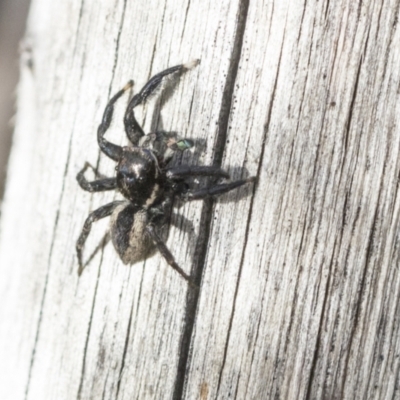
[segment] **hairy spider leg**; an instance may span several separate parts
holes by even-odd
[[[153,76],[144,86],[139,93],[133,96],[127,107],[124,118],[125,131],[131,143],[135,146],[137,146],[141,137],[145,135],[144,131],[135,119],[134,108],[147,100],[152,94],[156,93],[158,89],[161,89],[171,76],[173,74],[182,72],[193,68],[199,64],[199,60],[195,60],[188,63],[175,66],[167,69]]]
[[[184,278],[189,284],[192,288],[198,289],[198,287],[191,279],[176,262],[172,254],[169,250],[164,242],[157,233],[154,225],[151,224],[146,227],[146,230],[156,246],[158,250],[170,266]]]
[[[230,178],[229,173],[216,166],[198,166],[180,165],[182,166],[173,167],[166,170],[166,175],[168,179],[180,179],[195,176],[208,176],[217,177]]]
[[[133,82],[131,79],[127,84],[110,99],[106,107],[103,115],[101,124],[99,125],[97,135],[98,143],[100,148],[107,156],[115,161],[118,161],[122,154],[122,147],[109,142],[104,138],[104,134],[108,129],[111,123],[114,109],[114,105],[117,100],[128,90],[133,86]]]
[[[92,224],[100,219],[110,216],[115,209],[121,204],[125,201],[115,201],[105,205],[90,213],[85,222],[82,230],[76,245],[77,256],[79,265],[78,274],[80,276],[83,270],[82,255],[82,250],[89,234],[90,233]]]
[[[91,192],[95,192],[111,190],[115,189],[117,187],[116,178],[108,178],[98,173],[97,170],[89,163],[87,161],[81,171],[77,174],[76,178],[81,188],[86,191]],[[92,181],[88,181],[84,175],[86,171],[89,167],[93,170],[96,176],[100,176],[103,178],[98,180]]]
[[[228,183],[215,185],[207,187],[197,190],[193,191],[189,191],[180,195],[183,200],[189,201],[203,199],[213,196],[221,195],[239,187],[247,183],[255,182],[256,177],[251,177],[244,180],[239,180]]]

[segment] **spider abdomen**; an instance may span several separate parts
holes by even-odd
[[[146,211],[134,206],[131,202],[126,202],[117,207],[114,211],[111,217],[110,222],[111,239],[116,250],[124,264],[132,264],[138,261],[145,259],[154,248],[154,245],[146,230],[148,219]]]

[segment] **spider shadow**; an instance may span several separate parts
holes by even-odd
[[[257,180],[255,183],[247,183],[242,186],[231,191],[216,197],[214,197],[215,201],[220,203],[227,204],[241,200],[249,196],[253,190],[254,185],[257,184]],[[227,170],[229,171],[231,177],[230,181],[240,180],[248,179],[251,175],[246,167],[234,166],[228,166]]]
[[[162,127],[161,112],[162,108],[168,103],[173,96],[181,80],[181,77],[187,72],[182,72],[170,78],[160,90],[160,93],[157,97],[155,101],[154,109],[153,113],[151,117],[150,126],[151,131],[154,132],[164,129]]]
[[[109,230],[107,231],[102,238],[93,251],[90,255],[86,262],[84,262],[81,270],[79,275],[81,275],[87,266],[94,258],[99,252],[99,251],[103,250],[110,240],[111,239]]]
[[[189,258],[193,260],[195,249],[195,245],[197,242],[197,237],[195,234],[195,230],[193,222],[182,215],[174,212],[172,212],[171,219],[171,225],[182,231],[187,234],[189,239],[188,242],[188,246]]]

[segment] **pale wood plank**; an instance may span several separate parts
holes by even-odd
[[[307,6],[282,2],[267,5],[261,2],[250,2],[241,60],[235,93],[237,101],[230,123],[233,132],[241,132],[246,151],[235,143],[228,143],[225,164],[240,160],[252,171],[257,167],[260,143],[265,145],[258,167],[260,180],[254,199],[245,198],[243,205],[251,211],[246,236],[238,218],[237,225],[216,222],[211,237],[218,237],[218,242],[210,248],[196,322],[187,388],[187,398],[194,398],[201,388],[207,387],[208,398],[360,398],[395,398],[398,394],[398,296],[399,292],[398,259],[398,201],[399,143],[398,108],[399,60],[398,3],[363,2],[356,6],[354,2],[307,2]],[[220,222],[232,217],[232,212],[219,203],[215,208]],[[215,258],[223,249],[229,254],[222,264],[215,269]]]
[[[398,277],[399,163],[399,62],[398,1],[332,2],[247,1],[197,2],[55,2],[33,0],[19,91],[19,111],[6,195],[2,210],[0,249],[0,321],[0,354],[10,362],[0,365],[0,399],[168,398],[392,398],[398,396],[399,364]],[[129,268],[121,264],[110,244],[98,254],[78,280],[74,245],[87,213],[115,197],[112,193],[90,196],[79,189],[74,178],[84,161],[99,162],[101,172],[112,174],[114,164],[99,155],[94,134],[108,97],[133,77],[137,89],[156,71],[199,56],[202,65],[185,75],[168,101],[155,101],[143,109],[146,131],[162,127],[199,140],[197,151],[184,157],[183,162],[206,164],[219,161],[235,178],[257,174],[259,183],[223,197],[213,204],[189,203],[177,211],[194,224],[187,232],[171,227],[168,243],[182,266],[202,282],[199,298],[187,289],[185,282],[157,256]],[[125,102],[120,103],[113,128],[106,137],[123,142],[121,118]],[[86,246],[93,250],[107,228],[106,222],[97,223]]]
[[[139,398],[170,397],[176,384],[176,371],[179,360],[179,346],[183,329],[187,286],[158,256],[132,268],[123,267],[110,245],[103,254],[96,257],[79,280],[76,274],[75,242],[87,213],[108,201],[113,195],[88,196],[77,187],[75,176],[85,160],[95,163],[98,155],[95,132],[109,94],[117,90],[130,78],[135,78],[138,86],[143,85],[150,75],[169,66],[198,57],[202,59],[201,67],[185,76],[174,94],[162,108],[162,124],[165,130],[173,130],[207,143],[208,149],[190,156],[196,162],[207,164],[212,158],[221,101],[225,83],[233,41],[237,9],[236,2],[161,3],[157,1],[138,4],[127,2],[92,4],[73,2],[58,4],[36,0],[33,5],[28,37],[32,42],[36,91],[40,121],[34,133],[36,138],[35,153],[36,170],[32,167],[32,181],[36,187],[34,209],[41,217],[41,242],[30,242],[42,258],[33,263],[30,250],[23,261],[18,254],[1,253],[11,258],[8,263],[23,269],[27,283],[40,278],[34,305],[30,297],[21,308],[21,321],[27,312],[33,315],[29,327],[20,340],[29,344],[28,349],[13,371],[21,369],[25,386],[11,389],[13,399],[26,392],[28,398],[95,398],[102,397]],[[189,270],[192,264],[202,203],[193,203],[179,210],[187,219],[194,220],[195,231],[186,233],[172,229],[169,243],[179,261]],[[5,213],[15,215],[8,224],[19,230],[12,196],[8,195],[4,207]],[[87,245],[93,248],[101,238],[106,226],[99,222]],[[123,140],[120,122],[108,136],[117,141]],[[100,169],[105,173],[113,173],[113,164],[101,158]],[[38,216],[30,211],[21,216],[27,221]],[[154,126],[148,116],[145,126],[147,130]],[[121,119],[123,102],[115,119]],[[15,330],[17,339],[21,336],[17,324]],[[32,265],[32,271],[26,269],[26,264]],[[5,332],[2,338],[10,339]],[[26,247],[28,240],[21,240]]]

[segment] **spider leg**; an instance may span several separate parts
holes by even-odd
[[[128,90],[133,86],[133,81],[131,80],[119,91],[110,99],[106,107],[103,115],[101,124],[99,125],[97,135],[98,143],[100,148],[107,156],[115,161],[118,161],[122,153],[122,147],[111,143],[104,139],[104,135],[111,123],[114,107],[115,102]]]
[[[92,165],[86,162],[84,166],[81,171],[77,174],[76,178],[81,188],[86,191],[93,192],[105,191],[115,189],[117,185],[116,182],[116,178],[108,178],[98,173]],[[92,168],[97,177],[101,175],[102,179],[89,182],[84,175],[88,167]]]
[[[85,162],[84,167],[81,172],[85,172],[88,168],[91,168],[94,173],[96,177],[102,178],[106,178],[108,177],[104,175],[97,170],[93,165],[88,162]]]
[[[76,248],[79,267],[78,272],[79,277],[83,271],[82,254],[82,250],[89,234],[91,229],[92,223],[111,215],[115,208],[120,205],[124,201],[115,201],[101,207],[89,214],[85,222],[82,230],[78,240],[76,244]]]
[[[124,118],[125,131],[129,139],[133,145],[137,146],[141,137],[145,135],[144,131],[135,119],[134,108],[144,102],[153,94],[159,89],[161,89],[171,76],[171,75],[188,70],[199,64],[199,60],[194,60],[194,61],[169,68],[153,76],[144,86],[139,93],[133,96],[127,107]]]
[[[146,226],[146,230],[156,246],[158,250],[170,266],[184,278],[192,288],[198,289],[198,286],[191,280],[190,276],[185,273],[182,269],[176,262],[173,256],[169,250],[164,242],[156,232],[154,225],[150,224]]]
[[[179,196],[184,200],[189,201],[202,199],[214,196],[223,194],[239,187],[247,183],[254,182],[256,179],[256,177],[251,177],[244,180],[239,180],[228,183],[215,185],[203,188],[198,190],[192,191],[188,191],[185,193],[183,193]]]
[[[180,165],[182,166],[173,167],[166,170],[166,175],[168,179],[180,179],[189,177],[194,176],[208,176],[229,178],[229,174],[225,171],[218,167],[214,166],[196,166]]]

